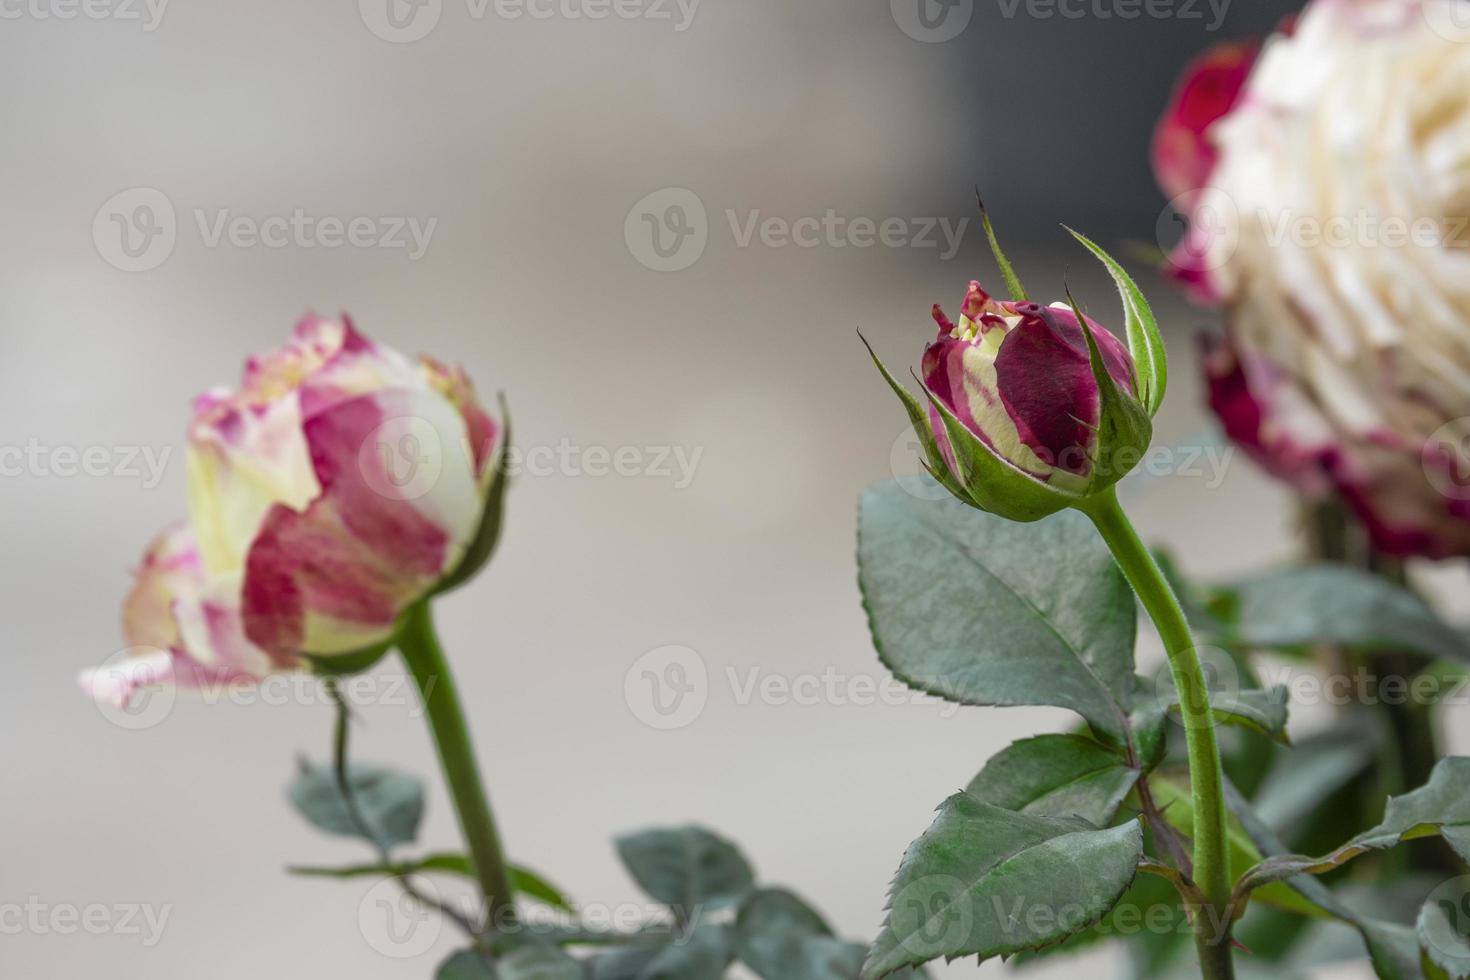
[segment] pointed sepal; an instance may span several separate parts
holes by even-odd
[[[902,403],[912,428],[924,451],[926,469],[934,479],[953,495],[969,503],[969,496],[956,480],[936,441],[927,412],[915,396],[894,377],[874,351],[871,345],[859,330],[859,336],[880,373]]]
[[[1101,261],[1115,282],[1124,306],[1127,343],[1135,366],[1138,397],[1150,417],[1156,415],[1164,397],[1167,380],[1166,352],[1156,320],[1141,290],[1118,262],[1099,246],[1073,228],[1062,226]]]
[[[976,200],[983,228],[990,248],[1009,290],[1011,300],[1017,302],[1028,301],[1028,296],[1017,274],[1000,246],[987,211],[976,187]]]
[[[1095,452],[1090,472],[1088,495],[1095,494],[1115,484],[1140,462],[1151,442],[1152,430],[1150,416],[1143,404],[1117,382],[1108,371],[1092,328],[1068,288],[1066,294],[1071,309],[1081,327],[1088,346],[1090,365],[1099,392],[1099,405]]]

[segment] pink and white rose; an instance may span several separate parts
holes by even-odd
[[[300,321],[286,347],[248,360],[239,389],[215,388],[197,398],[187,438],[188,522],[166,530],[151,544],[123,608],[126,641],[144,655],[83,675],[83,687],[99,698],[124,706],[139,687],[170,681],[182,687],[254,679],[386,645],[403,610],[483,559],[496,528],[501,426],[482,409],[464,372],[426,357],[413,360],[365,338],[350,322],[309,315]]]

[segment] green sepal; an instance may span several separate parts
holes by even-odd
[[[386,640],[360,649],[341,654],[328,655],[303,653],[302,655],[314,675],[325,677],[343,677],[363,672],[373,668],[393,647],[395,638],[391,637]]]
[[[1093,459],[1087,496],[1092,496],[1117,483],[1141,460],[1152,440],[1152,427],[1149,414],[1141,403],[1118,384],[1107,370],[1091,326],[1068,289],[1067,296],[1070,306],[1080,325],[1088,347],[1090,365],[1099,393],[1099,412],[1096,436],[1097,456]]]
[[[1012,302],[1027,302],[1029,298],[1016,272],[1001,248],[986,209],[976,188],[976,198],[984,231],[990,248],[1009,290]]]
[[[894,377],[874,351],[871,345],[859,330],[859,336],[880,373],[903,404],[916,437],[923,447],[926,460],[926,469],[935,480],[956,497],[969,502],[968,495],[955,479],[934,437],[927,413],[917,399]]]
[[[1127,343],[1134,363],[1139,399],[1150,417],[1156,415],[1164,397],[1167,381],[1167,361],[1165,347],[1155,318],[1141,290],[1118,262],[1099,246],[1075,230],[1064,225],[1066,230],[1101,261],[1115,282],[1124,306]]]
[[[477,531],[456,567],[429,592],[429,596],[441,595],[461,586],[471,578],[489,561],[498,543],[503,525],[505,492],[509,479],[505,468],[511,443],[512,425],[507,400],[502,394],[499,398],[502,432],[494,462],[483,478],[486,482],[483,510]]]
[[[963,498],[980,509],[1017,522],[1034,522],[1068,507],[1081,498],[1057,489],[1030,476],[999,457],[977,436],[920,380],[925,395],[940,416],[967,494]]]

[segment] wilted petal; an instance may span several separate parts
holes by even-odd
[[[100,704],[124,710],[129,709],[135,696],[146,689],[168,686],[184,689],[217,688],[227,685],[257,682],[254,675],[228,668],[210,667],[199,664],[178,650],[155,650],[100,667],[83,670],[78,678],[82,690]]]
[[[148,547],[141,565],[134,571],[134,584],[124,601],[122,615],[124,636],[130,645],[166,649],[180,642],[172,605],[179,596],[194,594],[204,581],[203,569],[191,530],[186,524],[180,523],[167,528],[155,537]]]

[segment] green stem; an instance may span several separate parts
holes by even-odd
[[[498,834],[477,765],[465,717],[448,663],[434,629],[427,599],[413,606],[407,613],[396,643],[418,686],[427,713],[443,771],[451,793],[485,905],[490,932],[507,927],[514,922],[513,894]]]
[[[1165,647],[1178,695],[1186,736],[1194,819],[1193,878],[1211,907],[1197,912],[1195,919],[1201,966],[1205,980],[1229,980],[1233,975],[1228,928],[1220,928],[1232,888],[1226,837],[1227,823],[1223,785],[1224,779],[1208,689],[1192,635],[1180,603],[1157,564],[1122,509],[1112,487],[1079,507],[1094,523],[1156,627]]]

